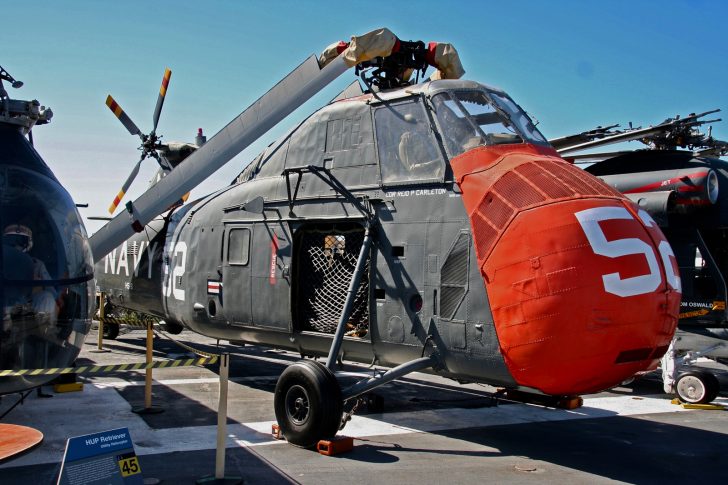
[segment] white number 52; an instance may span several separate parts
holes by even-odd
[[[662,281],[662,277],[653,247],[645,242],[638,238],[627,238],[608,241],[598,222],[608,220],[635,220],[632,215],[625,207],[597,207],[577,212],[575,215],[581,226],[595,254],[613,258],[625,256],[642,254],[645,258],[649,269],[649,274],[625,278],[621,278],[618,272],[602,275],[605,291],[623,297],[635,296],[652,292],[658,288]],[[665,270],[668,283],[675,291],[681,291],[681,283],[670,259],[674,254],[668,242],[663,239],[658,246],[659,253]],[[643,209],[637,213],[645,226],[657,227],[656,223]]]

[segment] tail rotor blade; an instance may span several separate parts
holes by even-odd
[[[113,201],[109,208],[109,213],[113,214],[115,210],[139,172],[140,166],[144,158],[143,156],[136,164],[119,192]]]
[[[153,117],[153,133],[155,133],[159,120],[162,108],[171,76],[171,70],[168,68],[166,68],[162,81],[158,98]]]
[[[113,98],[111,95],[107,95],[106,104],[131,134],[134,135],[143,136],[140,130]]]

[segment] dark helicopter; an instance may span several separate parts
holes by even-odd
[[[705,356],[728,363],[728,314],[726,309],[728,269],[728,162],[719,158],[728,154],[728,143],[714,138],[711,129],[707,134],[700,132],[700,126],[722,120],[704,118],[720,110],[667,119],[656,125],[643,128],[630,127],[623,130],[614,125],[552,140],[552,145],[565,157],[579,163],[592,163],[586,170],[623,193],[651,215],[658,224],[672,246],[679,266],[682,297],[678,328],[674,342],[663,361],[663,379],[666,393],[676,393],[684,402],[703,403],[713,400],[721,389],[717,378],[705,369],[684,366],[695,362],[698,357]],[[647,149],[603,153],[579,154],[584,150],[627,141],[640,141]]]
[[[425,370],[456,379],[557,396],[570,396],[602,390],[657,365],[674,335],[680,299],[677,268],[669,245],[652,217],[614,189],[559,157],[520,107],[503,90],[459,78],[465,73],[451,44],[401,41],[385,28],[327,48],[320,58],[311,57],[195,152],[91,238],[100,286],[115,305],[146,313],[218,339],[256,343],[298,351],[302,357],[326,356],[325,364],[306,358],[286,368],[276,386],[274,406],[283,435],[294,444],[308,447],[340,430],[344,414],[362,394],[411,372]],[[333,79],[353,66],[367,88],[355,83],[256,157],[228,187],[167,212],[176,200]],[[357,377],[338,372],[337,363],[346,359],[391,368]],[[418,82],[430,65],[437,70],[429,80]]]
[[[2,256],[0,260],[0,299],[3,309],[3,321],[0,330],[0,370],[59,368],[67,367],[75,360],[90,329],[93,306],[93,261],[85,228],[73,201],[32,145],[32,128],[51,121],[52,111],[41,106],[37,101],[11,100],[2,83],[8,81],[15,89],[23,85],[0,67],[0,189],[0,229],[2,233]],[[52,376],[26,376],[17,377],[0,377],[0,394],[16,392],[38,386],[50,380]]]

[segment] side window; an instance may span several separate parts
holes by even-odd
[[[419,98],[406,102],[381,106],[375,112],[375,120],[379,157],[383,184],[432,181],[441,181],[444,173],[444,163],[435,138],[431,130],[428,116]]]
[[[227,259],[228,263],[234,265],[247,265],[249,261],[250,230],[245,228],[232,228],[228,234]]]

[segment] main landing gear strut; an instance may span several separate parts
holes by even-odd
[[[375,219],[369,208],[365,206],[328,171],[318,167],[308,167],[284,172],[288,184],[289,204],[292,211],[298,189],[291,195],[289,173],[298,173],[298,184],[304,172],[311,172],[340,193],[366,216],[365,236],[349,286],[347,296],[325,364],[310,360],[301,360],[287,367],[278,379],[274,396],[274,407],[277,421],[283,436],[292,444],[306,448],[315,447],[320,440],[333,438],[348,420],[350,414],[344,418],[344,404],[348,401],[407,374],[439,365],[437,353],[402,364],[380,375],[368,376],[342,390],[334,370],[342,345],[346,327],[369,255],[372,239],[372,229]]]
[[[314,447],[320,440],[333,438],[339,430],[343,428],[348,419],[344,418],[344,403],[391,381],[413,372],[436,366],[439,361],[434,353],[431,357],[425,357],[408,362],[392,369],[381,375],[365,378],[342,390],[335,374],[332,370],[319,362],[311,360],[301,360],[287,367],[278,380],[275,391],[274,400],[275,413],[282,435],[292,444],[306,448]]]

